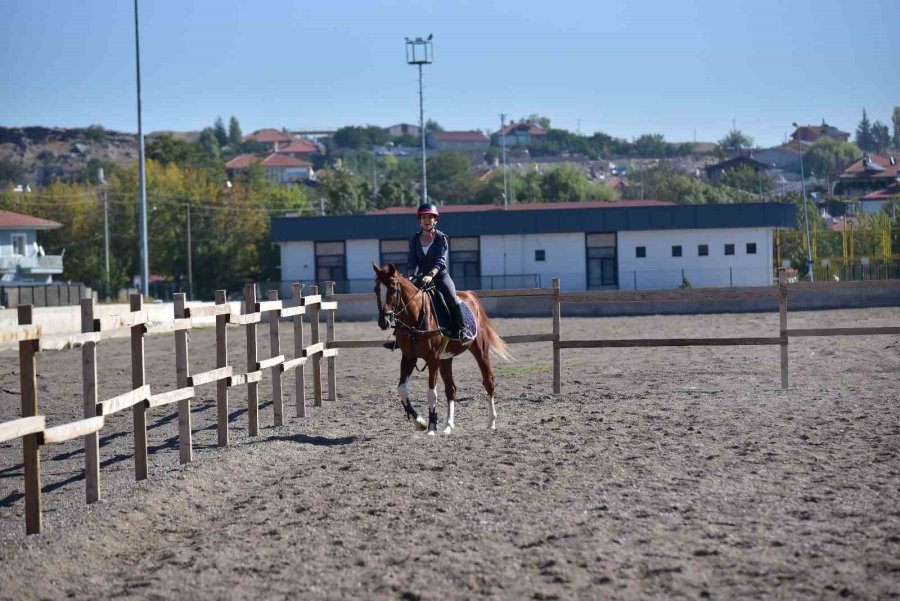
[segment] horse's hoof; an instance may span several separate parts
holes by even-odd
[[[437,433],[433,430],[429,431],[427,433],[428,436],[435,436],[436,434]]]
[[[415,420],[415,426],[417,430],[422,431],[427,429],[427,421],[423,418],[418,416]]]
[[[444,430],[443,429],[443,434],[451,434],[453,430],[453,429],[450,425],[446,426]]]

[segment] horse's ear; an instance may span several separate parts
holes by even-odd
[[[378,265],[373,261],[372,264],[374,270],[376,274],[380,273],[380,269]]]
[[[388,266],[388,276],[392,276],[396,273],[397,269],[393,263],[389,263]]]

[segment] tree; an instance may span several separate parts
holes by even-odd
[[[443,127],[436,121],[432,119],[428,119],[425,123],[425,127],[426,131],[439,132],[445,131]]]
[[[525,121],[536,125],[541,128],[546,129],[550,129],[551,125],[551,119],[547,117],[540,115],[536,113],[532,113],[527,117],[520,120]]]
[[[320,184],[320,191],[327,201],[326,208],[327,215],[346,215],[362,213],[371,208],[370,203],[371,196],[369,186],[364,180],[347,169],[326,169],[318,172],[317,179]]]
[[[871,129],[873,141],[874,149],[877,153],[882,153],[891,146],[891,138],[888,126],[877,119],[873,124]]]
[[[772,183],[770,178],[763,173],[755,170],[749,166],[745,165],[740,167],[726,170],[722,175],[721,184],[727,186],[753,194],[760,196],[770,193],[772,189]]]
[[[241,147],[242,139],[242,133],[240,125],[237,118],[235,116],[231,116],[229,123],[228,136],[228,144],[234,152],[238,152]]]
[[[176,140],[170,133],[165,133],[154,137],[147,142],[146,149],[146,154],[148,159],[153,160],[163,165],[172,163],[184,166],[196,165],[199,161],[198,146],[182,140]]]
[[[564,163],[547,171],[541,179],[541,188],[542,196],[547,202],[585,201],[588,196],[588,180],[582,169],[572,163]]]
[[[668,151],[668,146],[662,134],[643,134],[634,141],[633,146],[635,155],[641,157],[662,157],[667,155]]]
[[[477,181],[470,168],[470,163],[466,155],[458,151],[449,151],[429,156],[427,160],[427,171],[429,196],[443,202],[454,204],[462,204],[471,203],[474,199],[477,186]]]
[[[875,148],[875,141],[870,122],[867,116],[865,108],[863,108],[862,118],[857,127],[856,134],[856,145],[863,151],[873,151]]]
[[[733,129],[721,140],[718,143],[721,148],[725,150],[739,150],[752,147],[753,139],[742,132],[741,130]]]
[[[0,159],[0,183],[22,183],[24,179],[24,171],[21,165],[8,159]]]
[[[893,147],[899,149],[900,149],[900,106],[895,106],[893,110],[892,118],[893,124]]]
[[[197,141],[197,145],[200,151],[205,158],[214,159],[218,159],[220,156],[220,148],[217,136],[213,128],[207,127],[201,133]]]
[[[227,132],[224,125],[223,119],[220,116],[216,118],[213,128],[214,133],[217,141],[220,148],[228,145],[229,140]]]
[[[418,198],[412,188],[397,180],[389,179],[379,187],[376,200],[378,210],[390,207],[410,206],[408,207],[417,206]]]
[[[830,175],[861,157],[861,151],[856,145],[850,142],[840,142],[825,135],[816,140],[803,156],[805,167],[811,172],[824,175]]]

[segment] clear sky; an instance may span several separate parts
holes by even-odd
[[[900,3],[896,0],[643,0],[474,1],[464,0],[256,0],[140,0],[140,26],[144,130],[196,130],[212,124],[217,116],[238,118],[245,134],[263,127],[305,128],[418,122],[417,70],[405,62],[404,38],[434,34],[434,64],[425,67],[425,113],[448,129],[498,129],[501,111],[516,119],[535,113],[550,117],[554,126],[588,134],[598,131],[630,139],[644,133],[661,133],[670,141],[716,141],[735,125],[762,146],[779,144],[792,129],[791,123],[819,124],[822,120],[852,133],[866,107],[870,119],[890,123],[893,106],[900,104]],[[0,125],[82,127],[96,123],[119,131],[137,131],[133,2],[129,0],[0,0]]]

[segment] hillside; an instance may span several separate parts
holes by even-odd
[[[101,126],[70,129],[35,126],[12,128],[0,127],[0,160],[7,170],[17,172],[22,180],[14,183],[42,184],[57,179],[67,180],[74,179],[89,166],[101,166],[105,163],[111,163],[123,168],[138,159],[135,134],[104,130]]]

